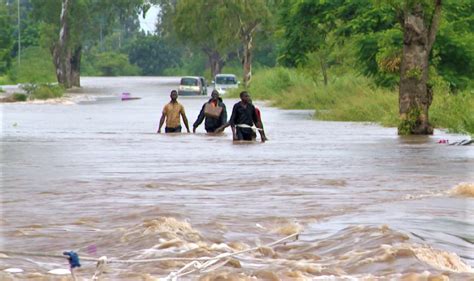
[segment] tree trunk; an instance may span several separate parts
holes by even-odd
[[[58,82],[63,85],[67,88],[71,88],[71,83],[67,79],[66,73],[70,73],[70,65],[67,64],[67,59],[70,55],[66,47],[69,36],[68,14],[69,2],[68,0],[63,0],[60,18],[60,29],[59,38],[53,49],[53,56],[54,64],[56,68],[56,74]]]
[[[225,62],[220,55],[218,51],[213,50],[207,52],[210,66],[212,79],[218,74],[221,73],[223,66],[224,68]]]
[[[433,129],[429,122],[429,108],[432,102],[432,90],[427,86],[429,69],[429,57],[435,38],[439,23],[441,8],[441,0],[437,0],[434,14],[433,15],[431,26],[426,26],[424,19],[424,13],[421,4],[415,4],[411,10],[405,11],[403,27],[404,33],[404,42],[401,68],[399,94],[399,110],[401,122],[398,129],[398,134],[404,135],[409,134],[433,134]]]
[[[69,0],[63,0],[60,19],[60,30],[58,42],[53,46],[53,60],[56,70],[57,81],[66,88],[70,88],[73,86],[80,86],[80,72],[81,50],[82,50],[81,46],[76,47],[73,51],[69,41],[69,23],[68,18]]]
[[[252,36],[248,35],[250,36],[246,36],[246,42],[244,42],[244,47],[242,60],[243,70],[243,80],[245,87],[248,87],[251,79],[252,73]]]
[[[72,86],[80,87],[80,70],[81,60],[82,50],[82,46],[77,46],[70,60],[71,62],[71,72],[70,74],[71,78]]]
[[[327,66],[325,59],[321,53],[320,56],[320,63],[323,77],[324,81],[324,85],[326,86],[328,85],[328,81]]]

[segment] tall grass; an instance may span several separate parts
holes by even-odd
[[[262,70],[254,75],[249,91],[254,99],[268,100],[275,106],[287,109],[316,109],[315,117],[323,120],[346,121],[376,122],[386,126],[396,127],[399,121],[398,114],[398,91],[377,87],[372,79],[346,70],[344,74],[334,71],[327,86],[314,81],[304,70],[278,67],[276,68]],[[474,133],[474,115],[471,110],[474,106],[474,93],[466,92],[455,95],[449,94],[441,88],[435,88],[435,97],[430,111],[431,121],[436,127],[446,128],[453,132]],[[238,91],[234,91],[232,95],[236,96]]]
[[[474,136],[474,92],[467,90],[456,94],[439,93],[434,95],[433,102],[430,111],[430,119],[435,127],[446,128],[451,132],[467,133]]]

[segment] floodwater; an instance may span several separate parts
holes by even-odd
[[[183,276],[182,280],[474,280],[474,147],[437,144],[438,139],[459,140],[466,137],[437,131],[433,137],[398,137],[395,129],[369,124],[311,120],[311,112],[279,110],[258,102],[269,141],[244,144],[232,143],[230,129],[218,136],[205,135],[203,123],[196,134],[164,135],[156,132],[163,105],[168,102],[170,90],[177,87],[177,78],[138,77],[82,78],[82,87],[70,97],[56,102],[1,104],[2,123],[1,154],[2,175],[0,232],[1,250],[16,251],[20,254],[0,254],[0,280],[68,280],[69,277],[51,275],[49,270],[68,267],[66,259],[26,255],[31,252],[61,255],[63,251],[74,250],[82,257],[130,260],[170,257],[210,257],[260,246],[258,250],[238,255],[224,265],[208,272],[197,272]],[[101,277],[105,280],[157,280],[181,269],[188,261],[163,261],[159,262],[123,264],[110,263]],[[192,124],[207,97],[179,97]],[[82,267],[74,271],[79,280],[90,280],[95,271],[96,263],[82,260]],[[296,232],[301,234],[274,248],[261,246]],[[141,100],[119,101],[121,92],[129,92]],[[229,114],[236,100],[224,98]],[[21,268],[23,273],[6,273],[6,268]]]

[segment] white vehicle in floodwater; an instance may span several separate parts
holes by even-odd
[[[204,77],[190,76],[186,76],[181,78],[179,87],[178,88],[178,96],[197,95],[207,95],[207,87],[206,82]]]
[[[238,86],[240,83],[237,79],[236,75],[232,74],[217,74],[213,82],[214,87],[213,89],[218,91],[220,95],[224,94],[230,89],[238,88]]]

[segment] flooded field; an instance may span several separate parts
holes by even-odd
[[[0,249],[24,253],[37,252],[60,255],[65,251],[74,250],[84,257],[130,260],[170,257],[210,257],[259,246],[257,250],[240,254],[215,270],[186,275],[181,280],[427,280],[474,280],[474,146],[451,146],[436,143],[439,139],[460,140],[467,137],[436,131],[434,136],[398,137],[395,129],[369,124],[311,120],[312,112],[279,110],[257,101],[269,140],[265,143],[233,144],[230,129],[218,136],[206,135],[202,124],[196,134],[165,135],[156,133],[163,106],[168,102],[170,90],[177,87],[178,79],[150,77],[82,78],[83,87],[67,98],[49,103],[0,104],[2,119],[1,156],[2,178],[0,233]],[[66,259],[30,256],[26,254],[0,255],[0,280],[68,280],[47,271],[68,267]],[[155,280],[166,277],[186,265],[189,261],[163,261],[146,263],[111,263],[100,277],[104,280]],[[209,97],[181,97],[177,100],[184,105],[190,124],[194,122],[202,105]],[[81,280],[90,280],[96,268],[96,263],[83,260],[75,275]],[[298,239],[272,247],[260,246],[299,232]],[[129,92],[141,100],[120,101],[121,92]],[[230,112],[236,100],[223,98]],[[23,273],[6,273],[6,268],[21,268]]]

